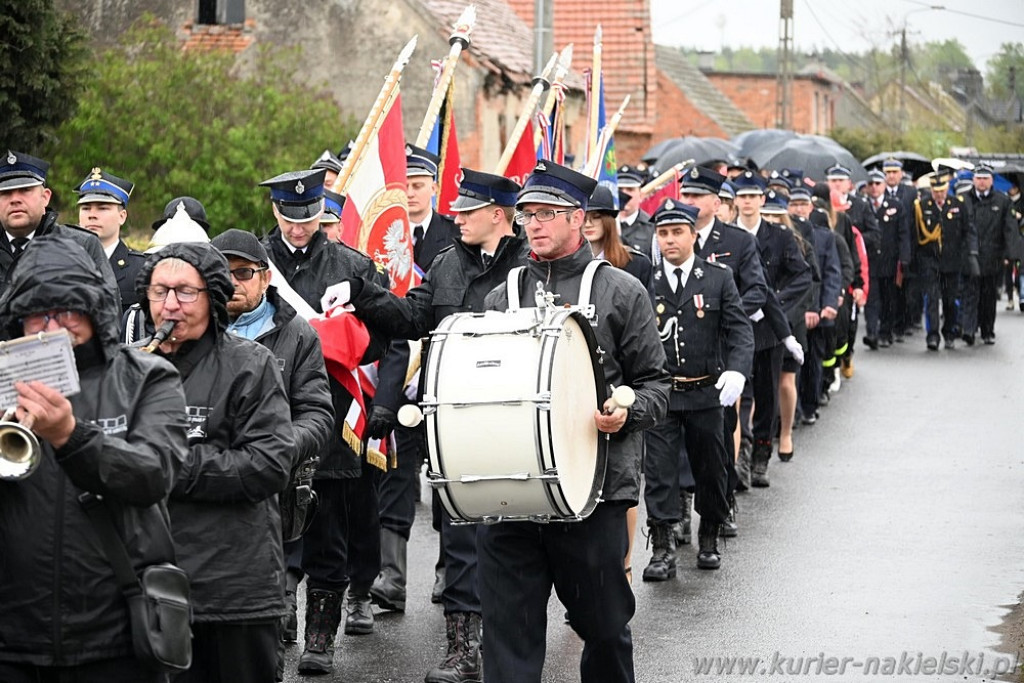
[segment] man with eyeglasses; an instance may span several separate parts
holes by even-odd
[[[315,513],[315,500],[312,493],[312,479],[320,452],[333,432],[334,414],[320,340],[314,329],[282,298],[271,282],[267,253],[256,236],[243,230],[229,229],[212,240],[212,245],[227,258],[235,291],[227,306],[229,319],[228,332],[261,343],[273,353],[281,370],[288,396],[296,448],[292,459],[290,485],[279,497],[286,557],[290,556],[307,523],[307,517]],[[291,643],[297,638],[297,625],[293,605],[289,604],[289,612],[282,624],[283,630],[291,633]],[[302,575],[297,556],[288,570],[296,582]],[[282,640],[280,644],[278,671],[283,677],[284,653]]]
[[[208,243],[169,244],[146,261],[138,281],[146,297],[142,304],[158,329],[171,320],[175,324],[157,351],[180,371],[187,404],[188,454],[170,497],[168,508],[179,563],[191,578],[193,622],[193,661],[191,669],[175,678],[179,682],[273,682],[280,620],[285,615],[281,519],[276,496],[287,487],[297,449],[288,399],[275,356],[264,346],[226,331],[230,321],[227,305],[235,293],[226,259]]]
[[[866,335],[863,341],[870,348],[886,348],[896,341],[902,341],[902,323],[898,315],[903,311],[897,302],[903,295],[896,279],[897,269],[901,266],[903,273],[908,270],[911,258],[910,229],[910,215],[899,198],[889,194],[886,190],[886,177],[882,171],[873,170],[868,173],[867,196],[880,228],[880,237],[877,247],[868,251],[870,285],[865,310]]]
[[[48,207],[53,192],[45,185],[50,164],[43,160],[18,152],[7,150],[6,155],[0,151],[0,232],[0,292],[5,287],[20,255],[32,239],[49,234],[59,234],[76,242],[89,254],[107,284],[110,294],[120,306],[120,291],[104,249],[94,235],[82,229],[57,223],[57,212]]]
[[[128,606],[93,523],[80,500],[101,496],[124,540],[127,553],[137,567],[175,561],[165,502],[186,457],[185,402],[177,372],[164,360],[118,344],[120,309],[90,256],[74,241],[56,234],[36,237],[21,255],[0,303],[0,333],[7,339],[64,329],[70,334],[81,390],[68,398],[42,381],[17,382],[16,420],[36,433],[42,453],[35,471],[20,481],[0,481],[0,535],[4,549],[0,585],[0,681],[64,680],[157,683],[167,678],[134,658]]]
[[[603,355],[604,381],[611,386],[630,385],[636,393],[636,401],[628,410],[608,403],[594,411],[595,428],[609,439],[607,470],[602,485],[602,500],[584,521],[561,524],[510,522],[477,526],[478,581],[484,621],[483,656],[488,683],[540,682],[544,661],[548,600],[553,586],[566,608],[569,624],[584,641],[580,670],[583,681],[634,681],[633,648],[629,623],[635,610],[635,599],[623,566],[628,542],[626,512],[639,501],[642,434],[665,415],[670,390],[665,358],[648,293],[634,276],[614,267],[599,267],[594,276],[591,303],[595,308],[595,334]],[[577,304],[584,272],[594,256],[581,233],[588,202],[597,181],[547,160],[539,162],[518,195],[516,221],[525,231],[532,252],[518,280],[519,298],[526,307],[534,303],[538,286],[554,296],[554,306]],[[507,310],[509,297],[506,287],[499,286],[485,298],[485,309]]]

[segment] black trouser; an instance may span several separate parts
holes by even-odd
[[[416,490],[420,483],[419,475],[423,459],[423,427],[411,429],[399,427],[394,430],[396,444],[397,460],[397,468],[390,470],[382,476],[379,492],[379,504],[380,526],[394,532],[408,540],[415,516],[415,504]]]
[[[342,593],[348,586],[350,581],[358,587],[368,589],[380,570],[380,550],[378,484],[381,470],[364,463],[360,477],[344,479],[314,479],[314,488],[319,498],[319,508],[312,524],[303,537],[303,568],[308,576],[307,589],[327,590]]]
[[[966,335],[974,335],[978,329],[980,317],[981,282],[982,278],[965,275],[961,275],[960,280],[959,300],[960,304],[958,321],[960,333]],[[994,301],[993,303],[992,321],[994,325]]]
[[[0,662],[0,680],[4,683],[165,683],[168,679],[167,674],[157,673],[143,665],[133,657],[122,657],[64,667],[49,667],[23,663]]]
[[[445,614],[464,612],[480,613],[481,609],[477,580],[477,571],[478,567],[476,542],[477,532],[476,525],[453,525],[447,512],[442,510],[442,525],[441,542],[444,559],[445,586],[441,597]]]
[[[277,646],[279,638],[279,619],[245,622],[205,622],[192,624],[193,639],[192,643],[193,659],[190,669],[174,678],[174,683],[274,683],[277,663]]]
[[[977,285],[977,299],[975,307],[977,314],[977,321],[982,338],[993,336],[998,301],[1000,297],[999,291],[1000,287],[1000,273],[984,275],[976,279]],[[971,333],[965,328],[963,333]]]
[[[882,315],[883,307],[880,283],[880,279],[873,276],[870,279],[870,284],[868,292],[868,297],[863,309],[865,322],[865,336],[869,338],[879,339],[880,326]]]
[[[680,452],[684,445],[695,484],[694,508],[702,518],[716,524],[726,521],[729,513],[727,460],[732,459],[732,454],[727,452],[724,440],[724,417],[722,407],[691,411],[670,409],[662,420],[646,433],[647,449],[644,465],[645,485],[644,495],[649,525],[680,521]]]
[[[744,387],[741,408],[742,429],[744,436],[749,436],[754,443],[772,441],[777,423],[777,412],[779,377],[781,370],[783,354],[785,350],[783,345],[779,344],[755,352],[753,360],[753,380]]]
[[[800,412],[803,416],[813,417],[819,406],[819,401],[822,390],[822,364],[826,359],[826,329],[834,331],[834,326],[824,327],[820,324],[808,331],[808,344],[804,362],[801,367],[798,382],[798,395]],[[832,360],[832,352],[828,352],[828,358]]]
[[[924,299],[925,319],[925,328],[929,340],[938,340],[940,330],[943,338],[950,340],[960,336],[959,313],[960,277],[959,273],[944,273],[939,271],[937,261],[932,259],[925,260],[921,259],[917,270],[921,280],[921,286]],[[939,312],[941,302],[941,319]]]
[[[878,335],[879,339],[893,340],[894,334],[902,334],[902,324],[901,320],[902,308],[898,302],[902,300],[902,292],[896,284],[894,276],[885,276],[877,278],[872,278],[871,292],[873,297],[877,287],[879,303],[880,305]]]
[[[634,682],[633,647],[629,623],[635,611],[635,598],[622,565],[627,549],[626,502],[605,502],[597,505],[593,513],[582,522],[541,524],[529,522],[505,522],[492,525],[478,525],[479,586],[483,612],[483,657],[487,683],[540,683],[545,656],[548,603],[552,587],[567,610],[570,624],[584,642],[579,678],[588,683],[630,683]]]

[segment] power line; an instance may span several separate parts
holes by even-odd
[[[940,5],[919,0],[904,0],[905,2],[939,11],[943,11],[969,17],[980,20],[1011,26],[1024,27],[1024,23],[1021,23],[1009,21],[1004,18],[990,17],[954,9]]]
[[[848,61],[850,65],[856,68],[862,68],[863,66],[860,61],[843,51],[838,41],[835,40],[818,17],[814,12],[809,0],[804,0],[804,5],[822,32],[836,48],[838,54]]]

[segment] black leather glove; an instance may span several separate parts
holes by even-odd
[[[398,422],[396,413],[390,409],[376,404],[371,410],[370,416],[367,423],[366,432],[367,436],[371,438],[382,439],[388,435],[394,429]]]
[[[977,255],[972,253],[967,256],[968,275],[972,277],[980,277],[980,267]]]

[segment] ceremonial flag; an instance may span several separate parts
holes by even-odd
[[[522,186],[526,179],[532,172],[537,163],[536,152],[533,146],[534,138],[532,123],[527,120],[524,132],[520,138],[512,157],[502,175],[507,178],[511,179]]]
[[[593,159],[587,159],[585,167],[589,175],[595,178],[599,184],[606,187],[610,190],[615,207],[618,208],[617,166],[616,162],[613,136],[607,128],[603,72],[599,79],[596,127],[588,124],[588,130],[597,131],[597,139],[594,147],[597,158]],[[591,86],[592,71],[587,70],[585,74],[587,82],[586,92],[590,94],[594,90]]]
[[[660,188],[645,198],[641,200],[640,209],[652,216],[664,200],[670,198],[674,200],[680,200],[680,180],[679,171],[676,170],[671,180]]]
[[[560,82],[555,82],[551,86],[555,94],[553,108],[549,119],[540,109],[536,114],[536,123],[541,132],[541,140],[537,150],[537,160],[545,159],[553,161],[561,165],[565,165],[565,129],[564,112],[565,86]]]
[[[430,138],[426,146],[427,150],[437,155],[440,159],[438,166],[438,180],[439,188],[436,209],[438,213],[447,215],[451,213],[450,209],[451,203],[455,201],[462,178],[461,163],[454,116],[454,78],[449,83],[447,92]]]
[[[415,271],[406,192],[406,160],[400,96],[396,96],[379,129],[367,142],[361,162],[352,175],[347,188],[346,201],[342,211],[342,241],[367,254],[385,269],[389,276],[392,291],[401,296],[420,281]]]

